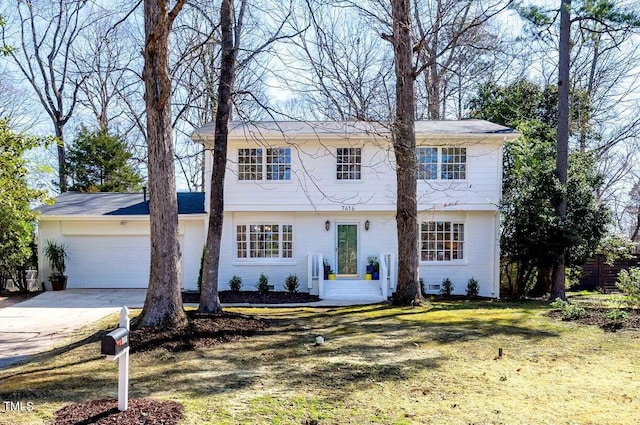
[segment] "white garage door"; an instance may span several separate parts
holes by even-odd
[[[68,246],[69,256],[67,262],[68,288],[147,288],[149,276],[150,248],[149,236],[64,236],[64,242]]]

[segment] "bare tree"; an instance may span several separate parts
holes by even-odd
[[[203,263],[203,276],[200,294],[199,312],[210,312],[217,313],[223,311],[218,296],[218,275],[221,238],[223,226],[224,202],[224,182],[227,158],[228,125],[232,111],[232,99],[241,29],[236,27],[234,41],[234,6],[232,0],[222,0],[220,11],[221,43],[220,74],[215,124],[213,163],[211,182],[211,198],[208,230]],[[241,25],[246,2],[242,0],[237,22]]]
[[[142,75],[145,85],[145,94],[147,125],[147,140],[149,156],[148,172],[150,192],[151,252],[151,264],[149,284],[141,319],[141,326],[178,326],[187,323],[181,300],[180,262],[181,256],[178,233],[178,215],[174,160],[173,134],[171,124],[171,81],[169,71],[169,35],[173,22],[187,0],[177,0],[172,9],[168,0],[144,0],[145,25],[144,66]]]
[[[426,111],[425,116],[430,120],[444,119],[447,115],[446,107],[449,103],[456,106],[458,118],[462,116],[463,87],[468,86],[468,82],[475,80],[479,84],[492,77],[510,61],[502,54],[504,34],[498,34],[496,29],[490,26],[494,17],[501,13],[511,5],[514,1],[432,0],[415,1],[413,15],[418,38],[416,46],[418,66],[417,74],[423,96],[418,96],[419,105],[424,105]]]
[[[410,0],[391,0],[393,33],[384,37],[393,44],[395,63],[396,87],[396,109],[391,128],[393,145],[396,161],[397,197],[396,206],[397,210],[396,215],[398,246],[398,281],[394,301],[395,305],[413,305],[422,303],[421,289],[418,280],[418,245],[417,188],[416,172],[417,168],[415,130],[415,80],[416,70],[413,65],[413,41]]]
[[[351,10],[305,0],[300,8],[303,12],[290,21],[293,28],[301,34],[292,43],[292,53],[285,65],[292,72],[278,77],[281,83],[290,89],[306,107],[302,119],[326,119],[344,121],[354,120],[365,121],[388,121],[393,101],[393,72],[389,64],[393,61],[391,49],[380,45],[380,36],[369,23],[369,19]]]
[[[271,34],[266,34],[264,39],[258,41],[249,48],[242,48],[243,38],[250,36],[243,32],[247,17],[250,12],[248,0],[241,0],[236,14],[233,0],[223,0],[220,9],[220,29],[221,37],[220,70],[216,106],[213,154],[213,163],[210,187],[209,223],[203,263],[203,277],[201,286],[199,312],[221,312],[222,310],[218,296],[218,277],[220,250],[224,216],[224,182],[227,163],[228,125],[232,115],[232,105],[240,94],[235,88],[238,71],[256,60],[257,56],[266,51],[279,40],[288,39],[295,35],[283,33],[284,25],[290,15],[290,7]],[[255,98],[250,91],[243,91],[243,94]],[[240,51],[244,53],[243,58],[239,58]]]
[[[82,78],[73,70],[72,55],[77,46],[80,35],[89,23],[89,18],[95,19],[87,9],[87,2],[81,1],[57,0],[50,2],[15,1],[15,14],[9,22],[19,27],[14,40],[8,32],[8,27],[2,27],[2,39],[4,47],[17,43],[7,52],[35,93],[41,105],[51,120],[57,140],[58,172],[58,184],[61,192],[66,191],[64,128],[76,109],[79,89]]]
[[[119,95],[127,93],[131,86],[140,84],[139,75],[135,81],[132,77],[132,69],[137,65],[138,45],[129,42],[132,38],[127,29],[118,23],[105,19],[95,23],[84,32],[81,39],[84,47],[81,52],[76,52],[72,58],[76,69],[81,78],[79,103],[92,113],[100,130],[120,131],[116,128],[118,120],[125,115],[125,110],[118,105]]]

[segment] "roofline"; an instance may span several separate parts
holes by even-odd
[[[233,121],[229,123],[229,140],[235,140],[260,139],[265,140],[286,138],[293,140],[297,140],[311,137],[323,139],[344,139],[360,137],[375,138],[388,138],[391,134],[390,122],[384,121],[319,121],[286,120],[282,121]],[[428,122],[454,123],[470,122],[482,122],[500,127],[496,130],[483,132],[462,132],[453,133],[447,132],[434,132],[430,133],[422,132],[416,132],[416,137],[437,137],[448,138],[452,137],[479,138],[511,135],[518,137],[518,133],[513,129],[481,119],[463,119],[461,120],[416,120],[417,123]],[[211,122],[194,130],[190,136],[194,142],[203,144],[213,141],[214,135],[214,123]],[[303,125],[302,127],[291,132],[280,127],[291,123]],[[237,136],[233,133],[242,133]],[[207,131],[201,132],[207,127]],[[332,128],[331,125],[338,125]]]
[[[430,134],[420,133],[416,133],[416,141],[423,140],[439,140],[448,141],[454,139],[464,139],[464,141],[481,141],[486,140],[503,142],[516,139],[522,135],[516,131],[512,132],[480,133],[455,133],[451,134],[435,133]],[[290,135],[284,135],[286,139],[295,140],[307,139],[311,137],[321,140],[342,140],[367,139],[388,140],[390,136],[370,133],[364,133],[326,134],[301,133]],[[245,137],[229,135],[228,140],[233,141],[262,140],[283,140],[283,134],[266,134],[261,137]],[[194,133],[190,136],[193,142],[205,145],[210,144],[214,142],[214,134],[204,136]]]
[[[144,221],[149,220],[150,216],[149,214],[130,215],[59,215],[61,214],[53,215],[47,215],[41,214],[37,218],[38,221],[72,220],[79,220],[83,221],[96,220],[96,219],[112,221],[125,220],[133,220]],[[205,213],[194,213],[192,214],[178,214],[178,218],[186,220],[206,218],[209,214]]]

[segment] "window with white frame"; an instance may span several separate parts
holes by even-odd
[[[361,148],[337,148],[336,160],[337,164],[337,172],[336,176],[338,180],[361,180]]]
[[[467,164],[466,148],[454,147],[441,148],[431,147],[419,147],[415,150],[418,162],[418,178],[424,180],[466,180]]]
[[[284,224],[243,224],[236,226],[236,255],[238,259],[255,258],[269,258],[273,259],[293,257],[293,226]]]
[[[291,180],[291,148],[268,148],[266,154],[266,180]]]
[[[466,179],[466,148],[441,148],[441,179],[446,180],[461,180]]]
[[[430,180],[437,179],[438,175],[438,152],[437,148],[429,147],[417,147],[418,169],[418,179]]]
[[[269,148],[265,149],[259,148],[244,148],[238,150],[238,180],[268,180],[272,181],[281,180],[291,180],[291,152],[290,148]],[[266,155],[262,152],[266,151]]]
[[[421,223],[420,236],[420,257],[421,261],[445,261],[460,260],[464,259],[464,223],[445,221],[430,221]]]

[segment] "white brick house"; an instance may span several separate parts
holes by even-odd
[[[252,289],[263,272],[278,291],[289,274],[296,274],[301,281],[300,290],[318,294],[324,298],[352,298],[385,299],[394,290],[396,281],[397,243],[395,220],[395,180],[394,157],[388,129],[382,124],[347,122],[274,122],[238,123],[230,124],[227,172],[225,180],[225,210],[220,267],[220,289],[225,290],[232,275],[241,276],[244,289]],[[454,293],[464,293],[468,279],[474,277],[480,283],[480,296],[499,297],[499,223],[498,204],[501,192],[502,143],[518,136],[513,130],[484,121],[463,120],[459,121],[424,121],[416,123],[417,158],[419,162],[418,187],[420,270],[427,292],[438,293],[443,278],[449,278],[455,286]],[[40,223],[40,247],[46,237],[70,241],[73,249],[70,260],[69,286],[90,287],[145,287],[148,274],[148,246],[139,238],[129,254],[121,254],[139,264],[135,279],[112,276],[108,284],[104,279],[93,280],[72,266],[74,255],[80,255],[80,262],[108,264],[115,260],[99,246],[129,237],[128,222],[135,223],[133,234],[148,236],[148,212],[130,207],[143,199],[130,199],[131,205],[110,205],[109,212],[82,210],[94,194],[65,194],[60,197],[61,204],[43,208]],[[203,202],[183,193],[183,206],[180,217],[183,252],[183,287],[195,290],[201,252],[205,237],[210,191],[206,188]],[[210,180],[214,129],[209,124],[194,132],[191,139],[205,146],[205,179]],[[380,263],[380,280],[365,280],[367,258],[377,256]],[[61,209],[66,197],[87,197],[66,212]],[[326,281],[322,269],[323,260],[327,261],[337,276],[335,280]],[[118,268],[111,264],[99,272],[103,274]],[[46,264],[41,261],[41,276],[47,276]]]

